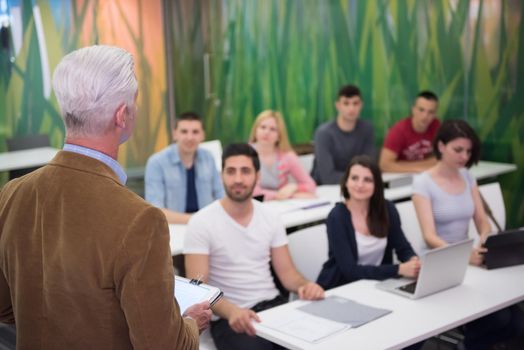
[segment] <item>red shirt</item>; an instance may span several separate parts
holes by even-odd
[[[419,133],[414,130],[411,121],[411,116],[396,122],[388,132],[384,141],[384,147],[396,153],[398,160],[406,160],[411,161],[418,160],[422,160],[432,155],[433,151],[432,145],[432,141],[440,125],[440,121],[435,118],[430,124],[427,130],[423,133]]]

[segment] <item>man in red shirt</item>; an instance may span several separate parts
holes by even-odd
[[[379,163],[380,167],[383,172],[421,172],[431,167],[436,161],[432,151],[432,141],[440,124],[439,120],[435,118],[438,107],[438,98],[433,92],[427,91],[423,91],[418,94],[412,109],[410,116],[399,121],[388,131],[381,151]]]

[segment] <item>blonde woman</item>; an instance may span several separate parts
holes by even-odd
[[[249,139],[250,144],[257,150],[261,162],[260,176],[254,192],[254,196],[263,195],[265,200],[279,200],[293,198],[308,198],[315,196],[316,186],[314,181],[302,167],[296,154],[290,146],[286,128],[282,115],[278,111],[266,110],[258,115],[252,127]],[[289,174],[294,180],[294,182],[288,182]]]

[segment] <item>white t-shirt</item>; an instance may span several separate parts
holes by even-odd
[[[202,254],[209,255],[209,269],[208,284],[218,287],[224,292],[224,296],[231,302],[241,307],[249,308],[261,301],[274,299],[279,293],[274,283],[270,270],[271,248],[281,247],[288,243],[285,230],[278,214],[260,203],[253,200],[254,211],[251,221],[247,227],[243,227],[228,215],[218,200],[193,215],[188,224],[184,245],[184,254]]]

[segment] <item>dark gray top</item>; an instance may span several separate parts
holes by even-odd
[[[354,156],[366,154],[376,159],[376,150],[374,142],[374,133],[372,125],[369,121],[358,119],[355,128],[349,132],[345,132],[340,129],[335,120],[323,124],[318,127],[315,133],[314,141],[315,151],[315,156],[312,174],[313,179],[320,185],[325,184],[339,184],[347,165]]]

